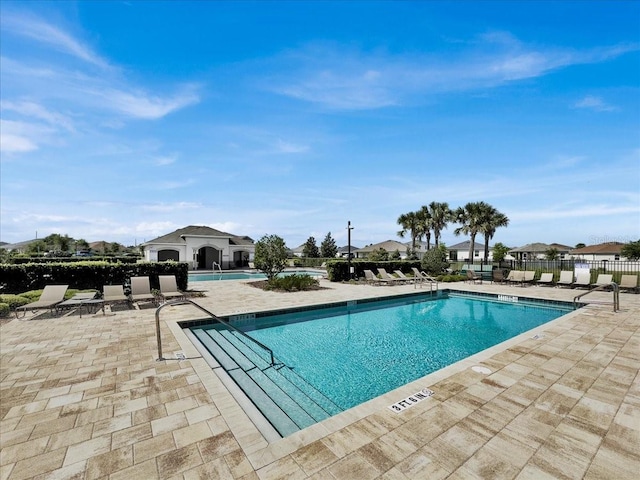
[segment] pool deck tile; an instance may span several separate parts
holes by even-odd
[[[636,478],[640,468],[640,295],[622,293],[620,311],[614,314],[610,305],[590,305],[283,439],[266,438],[234,395],[181,330],[176,321],[199,318],[199,311],[188,306],[170,307],[162,311],[161,334],[164,361],[158,361],[154,309],[149,306],[133,310],[119,309],[93,315],[39,316],[0,324],[0,480],[59,478],[174,479],[222,478],[243,480],[292,479],[373,479],[446,478],[455,479]],[[238,281],[192,283],[191,287],[207,294],[195,301],[220,316],[418,292],[414,286],[378,286],[322,283],[324,291],[290,293],[265,292]],[[453,284],[461,290],[571,302],[576,292],[569,289]],[[426,387],[434,390],[434,395],[397,415],[386,407]],[[600,292],[589,295],[598,300],[610,300],[611,293]],[[473,365],[489,368],[488,375],[471,370]]]

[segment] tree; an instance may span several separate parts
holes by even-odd
[[[430,224],[432,230],[433,230],[435,247],[438,247],[440,243],[441,232],[445,229],[450,221],[452,221],[452,212],[447,202],[431,202],[427,208],[430,214],[431,220]]]
[[[583,243],[579,243],[577,244],[576,244],[574,248],[576,249],[583,248],[587,245]]]
[[[470,239],[469,257],[469,261],[472,261],[475,248],[475,236],[481,231],[484,219],[483,215],[488,205],[484,202],[469,202],[463,207],[459,207],[454,211],[455,221],[462,225],[454,230],[454,235],[459,236],[460,234],[469,235]]]
[[[630,242],[622,246],[621,251],[621,255],[625,257],[631,261],[636,261],[640,259],[640,240],[634,242]]]
[[[545,251],[545,258],[550,261],[556,260],[558,257],[558,249],[554,247],[551,247]]]
[[[334,239],[331,236],[331,232],[329,232],[324,239],[321,244],[320,249],[320,253],[321,257],[326,258],[331,258],[336,257],[338,249]]]
[[[385,261],[389,260],[389,254],[385,249],[381,248],[377,249],[379,250],[375,250],[370,253],[367,258],[368,260],[376,262],[381,261]]]
[[[421,263],[422,268],[430,275],[438,275],[447,269],[450,265],[447,259],[447,252],[446,247],[443,245],[436,248],[431,249],[426,252],[423,257]]]
[[[427,249],[428,251],[431,247],[430,243],[431,239],[431,231],[433,223],[433,220],[430,212],[428,206],[422,206],[419,212],[417,212],[421,227],[420,234],[424,236],[427,244]]]
[[[409,233],[411,237],[411,247],[414,252],[416,248],[416,241],[422,237],[423,227],[420,216],[418,212],[407,212],[409,213],[402,214],[398,217],[397,222],[402,228],[397,234],[402,238],[404,238],[405,234]]]
[[[264,235],[255,245],[254,263],[256,268],[267,276],[268,281],[272,281],[275,277],[285,269],[287,262],[287,249],[284,240],[280,237],[276,235]]]
[[[320,254],[314,237],[310,236],[305,243],[303,250],[303,256],[312,258],[316,258],[320,256]]]
[[[493,260],[499,263],[503,261],[509,251],[509,248],[505,245],[499,242],[494,245],[493,254]]]
[[[484,259],[487,263],[489,254],[489,242],[495,234],[497,228],[508,226],[509,220],[507,216],[500,212],[491,205],[485,204],[483,215],[484,218],[482,222],[481,231],[484,237]]]
[[[399,250],[396,249],[390,256],[389,259],[392,260],[399,260],[401,259],[401,255],[399,251]]]

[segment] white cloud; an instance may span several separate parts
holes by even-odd
[[[38,124],[10,120],[0,119],[0,150],[7,153],[16,153],[32,151],[39,148],[39,144],[47,140],[53,132],[51,128]]]
[[[156,119],[161,118],[174,111],[199,102],[199,96],[191,91],[187,91],[165,98],[148,94],[142,91],[131,91],[131,92],[115,89],[108,89],[104,91],[94,90],[92,93],[104,99],[103,107],[117,111],[131,117],[146,119]]]
[[[108,62],[102,58],[89,47],[66,32],[47,22],[34,17],[3,13],[1,22],[3,29],[14,34],[30,38],[47,47],[60,51],[103,69],[109,68]]]
[[[619,45],[581,51],[552,47],[533,47],[520,42],[507,32],[495,32],[483,36],[470,48],[439,57],[431,55],[418,56],[363,52],[341,45],[313,44],[294,51],[288,51],[270,60],[284,73],[265,80],[267,88],[279,94],[321,105],[327,108],[339,110],[356,110],[380,108],[404,103],[407,97],[494,87],[515,81],[545,75],[552,71],[574,65],[602,62],[640,48],[637,44]]]
[[[17,102],[2,100],[0,103],[0,110],[13,111],[21,116],[28,117],[43,121],[50,125],[63,128],[69,131],[75,130],[70,119],[66,116],[49,110],[45,107],[37,103],[30,101],[17,101]]]
[[[39,147],[32,142],[28,138],[16,135],[9,134],[2,131],[0,131],[0,152],[9,153],[26,152],[35,150]]]
[[[283,141],[283,140],[279,139],[276,145],[276,149],[277,153],[303,153],[308,151],[309,147],[305,145],[301,145]]]
[[[574,106],[576,108],[581,108],[592,109],[596,111],[615,111],[618,109],[613,106],[606,103],[602,98],[597,96],[588,95],[583,98],[575,103]]]

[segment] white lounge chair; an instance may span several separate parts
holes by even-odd
[[[531,271],[525,270],[527,271],[524,271],[521,283],[522,287],[526,284],[530,284],[534,282],[535,280],[535,271]]]
[[[68,285],[49,285],[45,286],[41,295],[37,301],[18,307],[15,310],[16,318],[23,318],[26,314],[27,311],[35,311],[43,309],[48,309],[53,312],[58,304],[64,301],[64,297],[68,288]],[[22,316],[18,314],[22,312]]]
[[[401,279],[405,281],[405,283],[415,283],[417,280],[413,277],[408,277],[400,270],[394,270],[394,272],[400,280]]]
[[[524,279],[524,271],[516,270],[511,270],[508,275],[506,279],[506,282],[510,284],[518,283],[522,283]]]
[[[406,282],[402,279],[391,275],[383,268],[377,268],[378,272],[383,280],[385,280],[389,282],[387,283],[394,284],[402,283]]]
[[[541,273],[541,277],[537,280],[536,285],[549,285],[549,286],[553,285],[553,273]]]
[[[569,287],[573,285],[574,281],[574,272],[572,271],[564,271],[564,270],[560,272],[560,276],[558,282],[557,280],[556,286],[560,287],[564,286]]]
[[[596,280],[596,282],[591,284],[590,287],[593,288],[604,286],[608,286],[612,283],[613,279],[613,275],[611,274],[599,274]]]
[[[131,300],[134,302],[150,301],[156,304],[157,300],[155,296],[151,291],[150,284],[148,276],[142,276],[140,277],[131,277]]]
[[[171,299],[185,298],[184,293],[178,290],[177,283],[176,279],[174,275],[159,275],[160,292],[162,297],[165,302]]]
[[[640,289],[639,282],[639,278],[637,274],[623,274],[620,281],[619,288],[625,291],[631,291],[637,293]]]
[[[103,285],[103,301],[105,305],[112,305],[122,303],[126,303],[128,306],[131,302],[131,298],[124,294],[124,287],[121,285]]]
[[[586,288],[590,288],[591,282],[590,277],[591,279],[591,274],[588,272],[581,272],[576,276],[576,280],[575,281],[572,285],[573,288],[577,288],[581,287]]]

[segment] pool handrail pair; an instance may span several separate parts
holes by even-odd
[[[162,361],[167,360],[163,357],[162,350],[162,344],[160,332],[160,311],[166,306],[190,304],[194,306],[205,313],[213,319],[228,328],[246,338],[265,350],[270,354],[271,366],[275,366],[275,361],[273,351],[268,347],[235,327],[228,322],[220,318],[197,303],[189,299],[183,298],[185,299],[179,299],[167,301],[158,306],[155,313],[156,331],[158,350],[158,356],[157,361]]]

